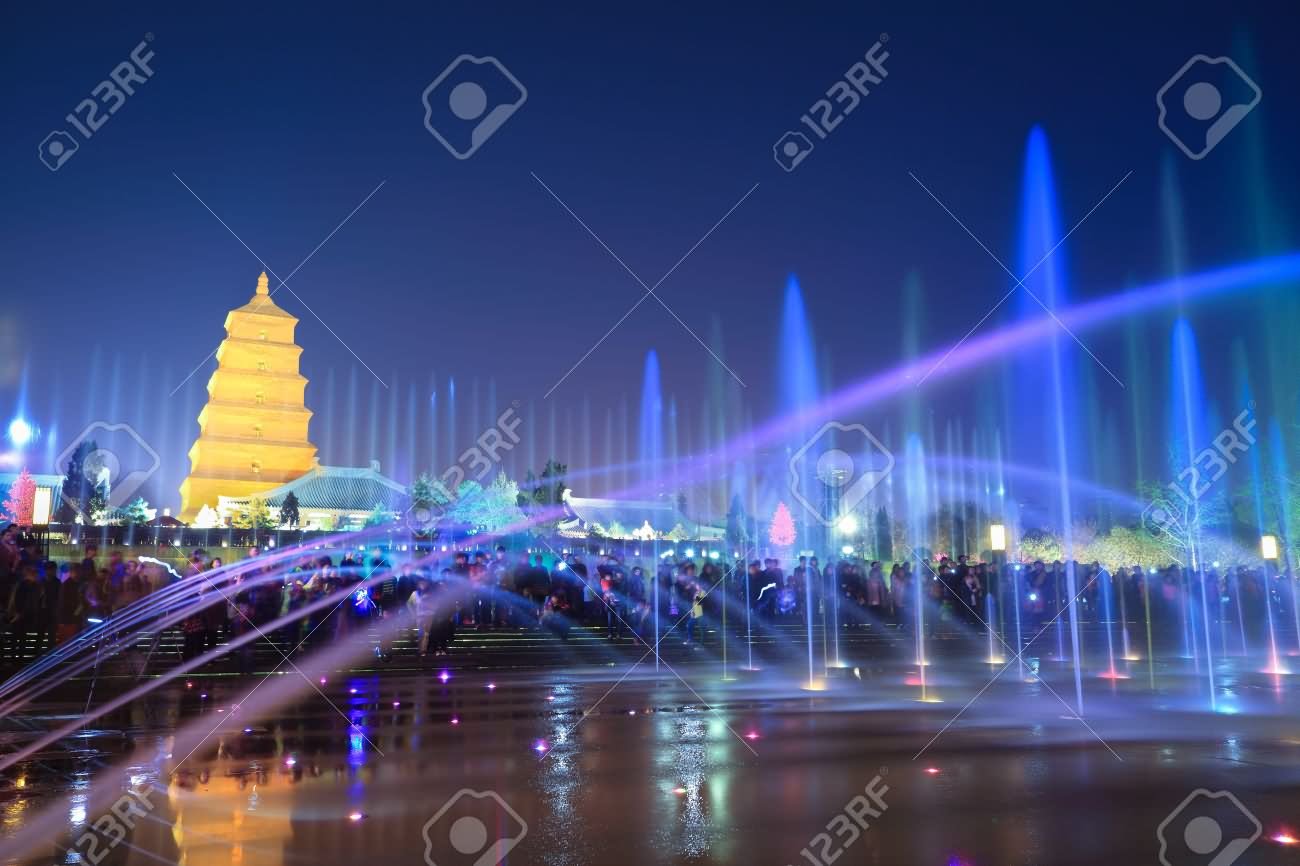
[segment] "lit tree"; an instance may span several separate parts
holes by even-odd
[[[254,497],[232,517],[232,525],[236,528],[274,529],[278,524],[278,517],[272,514],[264,499]]]
[[[204,529],[208,529],[215,528],[221,525],[221,520],[217,511],[209,505],[204,504],[196,516],[194,521],[191,525],[195,528]]]
[[[280,524],[295,527],[300,523],[300,510],[299,501],[295,494],[291,491],[286,496],[282,502],[280,509]]]
[[[9,494],[3,505],[4,514],[10,521],[21,526],[30,526],[33,515],[36,484],[25,466],[9,489]]]
[[[143,525],[149,523],[149,510],[148,503],[141,497],[136,497],[129,502],[124,510],[124,517],[127,524],[134,525]]]
[[[364,522],[365,527],[373,527],[382,525],[389,522],[390,518],[389,512],[384,509],[381,503],[376,503],[373,509],[367,516]]]
[[[523,522],[523,513],[519,506],[519,489],[517,483],[509,479],[504,472],[499,472],[495,480],[486,488],[474,481],[465,481],[458,487],[456,502],[451,506],[450,516],[452,521],[485,531],[496,531]]]
[[[796,533],[794,523],[790,511],[784,502],[779,502],[773,516],[769,530],[769,540],[775,547],[782,548],[792,547],[796,539]]]
[[[94,486],[89,498],[86,509],[92,523],[96,525],[103,525],[107,522],[109,515],[109,506],[108,502],[110,494],[108,482],[100,482]]]
[[[431,509],[444,507],[450,504],[453,498],[452,494],[441,481],[432,477],[427,473],[422,473],[415,480],[411,486],[409,494],[412,506]]]

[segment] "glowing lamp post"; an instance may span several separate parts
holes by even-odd
[[[992,524],[990,527],[990,548],[995,553],[1005,553],[1006,549],[1006,529],[1004,524]]]
[[[1272,535],[1263,535],[1260,540],[1261,552],[1262,558],[1266,561],[1276,561],[1279,557],[1278,541],[1276,536]]]
[[[40,529],[45,560],[49,560],[49,534],[48,529],[52,508],[52,489],[47,487],[38,487],[34,490],[32,514],[31,520],[34,529]]]

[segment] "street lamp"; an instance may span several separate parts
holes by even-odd
[[[990,527],[990,547],[993,552],[1006,552],[1006,529],[1004,524],[992,524]]]
[[[20,417],[16,417],[10,423],[8,427],[8,437],[14,446],[21,449],[31,441],[35,434],[35,432],[30,423]]]
[[[1260,541],[1262,558],[1267,561],[1276,561],[1279,557],[1279,553],[1277,537],[1273,535],[1262,535]]]

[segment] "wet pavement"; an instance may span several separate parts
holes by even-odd
[[[1300,725],[1292,676],[1262,674],[1253,659],[1217,660],[1213,709],[1203,661],[1120,662],[1119,678],[1084,677],[1084,719],[1074,716],[1075,682],[1069,664],[1037,659],[1003,670],[999,665],[939,658],[927,667],[890,660],[837,671],[805,691],[806,667],[747,671],[691,661],[654,671],[653,658],[642,664],[507,673],[454,668],[339,675],[262,719],[243,718],[233,705],[252,683],[232,676],[198,677],[168,685],[96,723],[97,727],[5,771],[0,846],[5,863],[79,862],[146,864],[447,863],[574,864],[704,863],[789,864],[1079,864],[1160,862],[1159,827],[1194,791],[1229,792],[1237,798],[1197,796],[1165,826],[1170,864],[1209,863],[1217,853],[1247,864],[1300,863],[1300,845],[1283,844],[1290,833],[1300,836]],[[6,722],[6,750],[78,714],[85,697],[62,693]],[[19,856],[15,848],[46,809],[58,812],[59,837]],[[174,754],[171,732],[194,721],[210,732],[191,755]],[[88,815],[92,783],[114,788],[114,808]],[[263,687],[273,694],[296,675],[281,673]],[[1208,840],[1206,818],[1221,831]]]

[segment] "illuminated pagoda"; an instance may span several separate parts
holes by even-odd
[[[277,306],[270,296],[267,274],[261,273],[252,300],[228,313],[225,322],[226,335],[215,353],[218,365],[207,384],[208,400],[198,417],[200,433],[189,452],[191,471],[181,486],[180,520],[191,522],[203,506],[216,506],[222,497],[248,497],[272,490],[306,474],[315,465],[316,449],[307,436],[312,412],[305,407],[306,378],[299,373],[300,347],[295,343],[294,332],[298,319]]]

